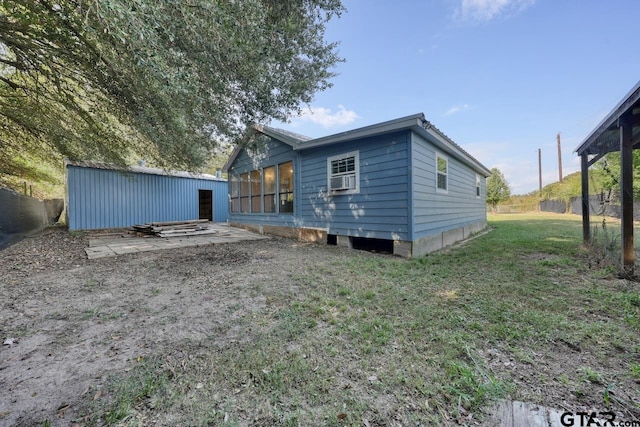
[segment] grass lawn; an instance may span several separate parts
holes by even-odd
[[[89,424],[124,425],[239,425],[276,426],[475,425],[494,401],[505,397],[536,402],[571,411],[615,411],[618,420],[633,420],[640,416],[640,285],[616,278],[614,273],[581,249],[582,228],[579,216],[546,214],[490,216],[491,231],[455,248],[412,260],[352,251],[330,267],[323,264],[300,272],[294,265],[286,277],[304,290],[294,295],[268,294],[266,309],[236,321],[246,341],[184,350],[188,357],[177,359],[161,354],[134,363],[131,370],[113,378],[106,403],[86,402]]]

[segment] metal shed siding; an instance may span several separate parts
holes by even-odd
[[[138,173],[124,173],[114,170],[90,168],[67,165],[68,209],[69,226],[70,230],[126,227],[147,222],[190,220],[199,218],[198,190],[212,190],[213,198],[214,221],[223,222],[227,220],[228,211],[227,182],[213,180]]]
[[[305,150],[300,152],[301,176],[300,199],[301,205],[300,225],[307,227],[327,228],[329,233],[360,237],[407,240],[409,236],[409,179],[408,156],[409,130],[380,136]],[[360,193],[348,195],[329,195],[327,189],[327,158],[333,156],[349,152],[359,150]]]
[[[476,197],[476,172],[460,161],[444,152],[438,150],[428,141],[413,132],[412,137],[412,169],[413,191],[413,219],[411,240],[414,240],[481,221],[486,221],[486,211],[485,198],[486,190],[484,177],[480,178],[481,190],[481,197]],[[436,170],[435,159],[436,151],[448,158],[448,190],[445,194],[436,191]]]
[[[300,167],[297,153],[293,151],[292,147],[284,143],[264,135],[257,143],[255,148],[248,148],[242,149],[231,166],[228,171],[229,175],[238,175],[266,167],[273,166],[293,160],[294,170],[294,214],[256,213],[233,213],[229,212],[229,221],[233,223],[255,224],[292,227],[297,226],[298,222],[296,217],[300,211],[299,195],[298,193],[300,186]]]

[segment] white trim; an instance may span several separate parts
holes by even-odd
[[[435,184],[436,192],[445,194],[448,193],[448,189],[449,185],[448,181],[449,173],[449,161],[448,157],[436,151],[435,154]],[[445,188],[443,189],[438,187],[438,178],[441,173],[438,169],[438,160],[440,157],[446,161],[446,172],[444,173],[445,181]]]
[[[359,156],[359,150],[353,151],[333,156],[327,158],[327,193],[333,195],[341,195],[358,194],[360,191],[360,179]],[[355,189],[335,190],[331,190],[331,178],[348,175],[352,174],[355,175]],[[354,171],[350,171],[343,173],[332,174],[331,170],[332,162],[339,160],[350,158],[350,157],[354,157]]]

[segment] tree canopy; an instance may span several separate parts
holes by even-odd
[[[340,0],[24,0],[4,0],[0,5],[0,174],[29,173],[28,163],[53,158],[87,159],[126,164],[133,155],[143,157],[158,166],[194,170],[200,168],[220,141],[234,141],[242,135],[248,124],[276,119],[283,121],[313,99],[314,93],[329,87],[334,67],[339,61],[336,44],[324,41],[325,24],[344,10]]]
[[[619,194],[620,190],[621,160],[619,151],[615,151],[607,154],[594,165],[594,170],[602,172],[604,178],[603,181],[603,188],[611,194]],[[640,150],[633,150],[633,188],[634,198],[640,198]]]
[[[502,172],[497,168],[491,168],[491,175],[487,178],[486,187],[486,202],[494,208],[501,202],[509,199],[511,192],[510,188]]]

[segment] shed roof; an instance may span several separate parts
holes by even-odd
[[[85,168],[100,169],[132,173],[137,173],[185,178],[198,179],[217,181],[227,181],[226,179],[208,174],[198,174],[185,171],[166,171],[162,169],[139,166],[134,166],[122,167],[110,164],[90,161],[77,161],[65,160],[65,166],[73,166]]]
[[[620,119],[626,120],[630,120],[632,125],[632,139],[635,146],[640,140],[640,80],[629,92],[599,124],[579,146],[574,151],[579,155],[585,154],[590,155],[601,155],[611,152],[620,150],[620,134],[619,123]]]
[[[359,128],[324,137],[314,139],[283,130],[261,125],[254,126],[255,130],[279,140],[289,145],[295,150],[303,150],[350,141],[367,137],[371,137],[401,130],[412,130],[436,145],[440,149],[466,163],[476,171],[486,177],[492,172],[427,120],[422,112],[411,115]],[[237,146],[222,170],[227,171],[243,147]]]

